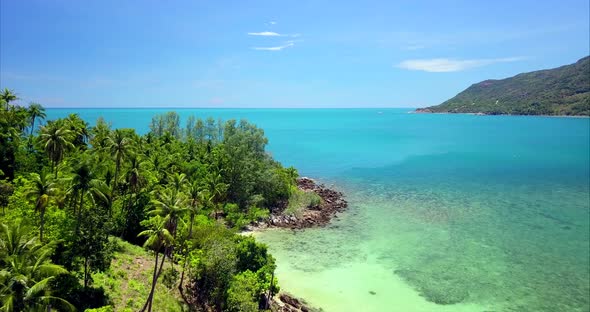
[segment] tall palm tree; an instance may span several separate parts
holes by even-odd
[[[69,192],[74,196],[74,200],[76,195],[79,196],[79,202],[77,212],[77,216],[76,233],[78,233],[80,227],[82,215],[84,200],[87,194],[92,194],[93,185],[95,184],[94,174],[90,166],[87,161],[81,161],[78,165],[73,168],[71,172],[71,182]],[[74,211],[76,214],[76,207]]]
[[[49,311],[51,306],[56,306],[64,310],[74,311],[75,309],[70,303],[63,299],[51,295],[50,283],[57,275],[67,273],[67,270],[60,266],[50,263],[50,257],[54,246],[40,243],[34,238],[28,237],[29,230],[20,222],[8,224],[0,224],[0,263],[3,268],[0,275],[0,301],[2,305],[0,310],[9,312],[18,311]]]
[[[113,185],[113,190],[116,190],[117,181],[119,173],[122,160],[127,157],[131,150],[131,141],[125,134],[122,130],[116,129],[113,133],[110,139],[109,145],[111,156],[115,158],[115,173]]]
[[[176,173],[172,174],[170,180],[169,180],[172,188],[176,193],[183,191],[186,186],[188,183],[188,181],[185,174],[176,172]]]
[[[37,118],[41,119],[45,119],[46,115],[45,110],[42,105],[39,104],[32,101],[29,105],[28,110],[28,114],[31,121],[31,127],[30,134],[31,136],[34,130],[35,122]]]
[[[41,127],[40,141],[44,149],[52,163],[52,170],[55,170],[55,178],[57,178],[58,169],[57,165],[63,160],[66,151],[75,148],[71,141],[72,132],[64,127],[60,127],[57,123],[49,123],[48,125]]]
[[[222,201],[226,193],[228,186],[228,184],[222,182],[221,174],[211,174],[208,178],[207,184],[207,188],[211,197],[211,200],[214,206],[215,214],[215,219],[218,219],[218,212],[220,209]]]
[[[44,217],[47,207],[49,203],[50,197],[57,193],[57,189],[56,184],[51,180],[49,175],[33,173],[31,174],[32,184],[26,191],[25,195],[31,200],[35,202],[35,211],[40,214],[40,233],[39,240],[43,242],[44,225],[45,221]]]
[[[151,289],[146,302],[141,310],[143,312],[147,309],[151,312],[154,292],[157,281],[160,274],[166,257],[163,254],[159,269],[158,266],[158,262],[160,250],[164,247],[170,246],[173,243],[174,239],[172,235],[165,226],[165,222],[159,215],[149,220],[150,225],[150,229],[141,232],[138,236],[146,236],[147,238],[144,244],[144,247],[152,249],[155,254],[154,270],[153,272]]]
[[[93,201],[97,206],[101,207],[106,210],[109,216],[112,214],[112,207],[114,199],[111,188],[103,181],[95,179],[90,182],[90,193]]]
[[[88,125],[78,114],[69,114],[65,120],[65,125],[64,125],[67,129],[71,131],[72,135],[72,142],[74,146],[84,150],[87,148],[87,142],[90,136]]]
[[[199,211],[199,206],[205,204],[210,200],[210,196],[207,190],[203,190],[202,186],[195,180],[189,187],[187,193],[189,201],[188,211],[189,215],[189,230],[186,241],[190,240],[192,237],[194,220]],[[184,255],[185,258],[180,281],[178,288],[181,295],[183,299],[188,304],[184,291],[183,285],[185,274],[186,267],[188,262],[187,260],[189,251],[186,247]]]
[[[0,93],[0,99],[2,99],[2,101],[6,106],[6,110],[10,109],[9,108],[9,104],[10,102],[18,99],[18,98],[14,92],[13,90],[8,90],[10,89],[6,88]]]
[[[166,189],[158,194],[158,199],[153,199],[151,202],[154,207],[154,209],[149,212],[150,215],[157,216],[161,216],[166,227],[171,234],[175,237],[179,222],[183,223],[182,216],[189,210],[186,206],[186,201],[182,194],[169,189]]]

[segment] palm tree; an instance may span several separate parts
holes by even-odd
[[[0,98],[5,105],[6,103],[6,110],[10,109],[9,108],[9,104],[10,102],[18,99],[18,98],[14,92],[13,90],[8,90],[10,89],[6,88],[0,93]]]
[[[109,216],[112,214],[112,207],[114,199],[111,188],[103,181],[95,179],[90,182],[90,193],[93,201],[97,206],[101,207],[106,210]]]
[[[209,176],[207,183],[207,187],[210,194],[212,202],[214,206],[215,214],[215,219],[218,219],[218,211],[220,210],[221,202],[227,190],[228,186],[227,184],[222,182],[221,174],[213,174]]]
[[[77,114],[70,114],[65,120],[65,127],[72,132],[72,142],[75,147],[79,147],[83,150],[85,150],[87,146],[86,144],[90,136],[88,128],[88,124]]]
[[[79,196],[79,206],[77,210],[77,216],[76,233],[78,233],[80,227],[83,209],[84,199],[87,194],[92,194],[93,186],[96,183],[94,178],[94,174],[87,161],[81,161],[80,164],[73,168],[71,172],[72,174],[71,180],[71,184],[69,190],[70,194],[72,194],[74,199],[76,195]],[[76,208],[74,208],[74,213],[76,213]]]
[[[158,195],[158,199],[154,199],[150,202],[154,205],[154,209],[149,212],[149,214],[162,217],[166,227],[171,234],[176,238],[176,232],[179,222],[183,222],[182,217],[188,210],[185,203],[185,198],[183,198],[182,193],[178,193],[172,190],[166,189]]]
[[[189,219],[189,231],[187,237],[187,241],[191,239],[192,237],[194,220],[199,210],[199,206],[207,203],[210,198],[209,194],[207,190],[203,190],[201,185],[196,181],[195,181],[189,186],[188,190],[189,208],[188,207]],[[188,305],[188,301],[184,293],[183,283],[184,281],[186,267],[188,262],[187,260],[189,252],[188,247],[185,251],[184,258],[185,256],[180,282],[178,288],[181,295],[183,299]]]
[[[138,236],[147,236],[147,239],[144,244],[144,248],[149,248],[153,250],[155,254],[154,270],[153,272],[151,289],[146,302],[141,311],[144,312],[147,308],[149,312],[151,312],[154,292],[157,281],[160,274],[166,257],[163,254],[159,269],[158,264],[159,254],[162,247],[168,247],[173,243],[174,239],[173,237],[166,227],[165,222],[160,216],[156,216],[148,221],[150,226],[150,229],[141,232]]]
[[[34,130],[35,122],[37,118],[41,119],[45,119],[46,117],[45,110],[42,105],[39,104],[32,101],[29,105],[28,110],[28,114],[31,121],[31,129],[30,134],[31,136]]]
[[[54,246],[49,244],[40,244],[35,237],[31,238],[27,236],[30,230],[19,221],[10,225],[0,224],[0,263],[3,268],[0,275],[0,301],[2,305],[0,310],[9,312],[18,311],[49,311],[51,306],[58,306],[64,310],[76,311],[74,307],[66,300],[51,295],[50,283],[57,275],[67,273],[67,270],[60,266],[50,263],[50,257]]]
[[[64,157],[66,151],[75,148],[71,141],[72,132],[64,127],[60,127],[55,123],[50,123],[46,126],[41,127],[40,141],[52,163],[52,170],[55,170],[55,178],[57,178],[58,168],[57,166]]]
[[[184,173],[175,173],[171,175],[170,183],[172,187],[175,192],[180,192],[184,189],[188,182]]]
[[[113,190],[115,190],[122,160],[127,157],[131,149],[131,142],[122,130],[116,129],[110,139],[109,145],[111,154],[115,159],[115,173],[113,186]]]
[[[42,174],[32,173],[31,176],[32,181],[32,185],[26,190],[25,194],[27,197],[35,202],[35,211],[40,214],[40,235],[39,237],[40,241],[43,241],[44,224],[45,219],[44,218],[47,206],[48,206],[50,197],[57,193],[57,188],[55,183],[50,180],[49,174]]]

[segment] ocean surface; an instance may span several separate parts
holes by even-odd
[[[176,109],[185,118],[192,114],[199,117],[244,118],[263,128],[269,140],[268,151],[283,164],[297,167],[301,175],[312,177],[345,193],[350,207],[327,227],[301,231],[271,230],[257,234],[257,238],[266,243],[277,260],[277,273],[282,289],[304,298],[312,305],[327,311],[590,311],[590,228],[590,118],[551,118],[547,117],[408,114],[409,109]],[[62,117],[74,112],[92,123],[100,116],[112,122],[113,127],[131,127],[142,133],[147,132],[152,115],[165,112],[170,109],[47,109],[48,118]]]

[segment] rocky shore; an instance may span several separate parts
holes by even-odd
[[[326,225],[338,212],[342,212],[347,208],[348,204],[342,193],[328,188],[322,184],[318,184],[310,178],[303,177],[298,179],[298,186],[301,190],[309,192],[314,192],[321,197],[321,204],[304,209],[302,213],[298,215],[290,215],[283,212],[272,213],[266,222],[258,225],[260,228],[269,227],[285,228],[296,229],[300,229]]]
[[[273,297],[270,304],[270,310],[273,312],[318,312],[323,311],[320,309],[316,309],[309,306],[303,299],[299,299],[287,293],[280,293]]]

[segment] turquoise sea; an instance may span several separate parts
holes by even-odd
[[[272,230],[256,234],[257,238],[268,244],[278,263],[277,274],[282,288],[327,311],[590,311],[590,291],[590,118],[408,114],[409,109],[176,109],[184,117],[192,114],[202,117],[245,118],[263,128],[269,140],[268,151],[283,164],[296,166],[302,175],[315,178],[344,192],[350,204],[349,209],[327,227],[300,231]],[[101,115],[116,127],[132,127],[145,134],[152,115],[168,109],[47,109],[49,119],[75,112],[91,122]]]

